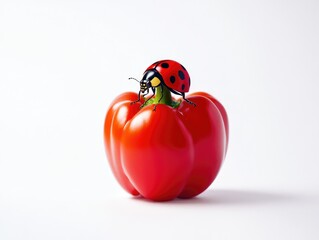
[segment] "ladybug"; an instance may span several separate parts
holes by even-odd
[[[190,85],[190,78],[188,73],[186,69],[179,63],[175,61],[171,60],[162,60],[154,63],[147,68],[144,73],[141,82],[134,78],[128,78],[133,79],[140,83],[140,89],[137,100],[132,103],[140,101],[140,95],[146,96],[149,92],[149,89],[151,89],[153,93],[151,97],[146,100],[143,105],[145,105],[155,94],[155,88],[160,87],[163,92],[163,86],[167,87],[172,93],[182,96],[183,99],[190,104],[195,105],[194,103],[185,98],[185,93],[189,91]],[[162,95],[159,101],[163,98],[163,94]]]

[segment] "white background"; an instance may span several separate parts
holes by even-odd
[[[314,0],[286,1],[237,1],[233,0],[219,1],[137,1],[33,1],[1,0],[0,5],[0,240],[73,239],[212,239],[319,239],[318,223],[319,219],[319,156],[318,152],[319,134],[318,80],[319,72],[319,2]],[[116,182],[110,170],[105,156],[103,142],[103,124],[106,111],[111,101],[119,94],[126,91],[139,91],[137,82],[127,80],[128,76],[140,78],[144,70],[154,61],[167,58],[177,60],[187,68],[192,78],[191,91],[207,91],[219,99],[228,111],[230,122],[230,142],[228,155],[217,179],[205,193],[192,200],[155,203],[132,197],[125,193]]]

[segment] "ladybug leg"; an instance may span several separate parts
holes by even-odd
[[[172,89],[168,89],[175,94],[182,96],[183,100],[184,100],[189,104],[193,105],[195,108],[196,104],[185,98],[185,93],[183,93],[176,91]]]
[[[192,102],[189,100],[185,98],[185,93],[181,93],[181,95],[186,102],[194,106],[195,108],[196,104],[193,102]]]
[[[147,88],[146,93],[143,94],[143,98],[144,97],[148,94],[149,94],[149,88],[148,90]]]
[[[139,91],[138,95],[138,99],[130,103],[133,104],[134,104],[140,101],[140,99],[141,91]]]
[[[155,94],[155,90],[152,86],[151,90],[152,88],[153,93],[141,106],[140,108],[143,108],[147,103],[150,99],[152,99]]]

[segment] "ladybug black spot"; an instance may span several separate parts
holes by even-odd
[[[164,62],[164,63],[161,64],[161,67],[165,68],[169,68],[169,64]]]
[[[185,89],[185,85],[183,83],[181,87],[182,89],[183,91]]]
[[[180,70],[179,72],[178,70],[178,74],[181,80],[184,80],[185,78],[185,77],[184,73]]]
[[[175,81],[175,77],[173,76],[170,77],[170,81],[173,85]]]

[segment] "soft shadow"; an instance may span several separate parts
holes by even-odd
[[[198,202],[202,204],[215,204],[230,205],[263,204],[282,202],[288,202],[297,200],[298,196],[287,193],[281,192],[283,193],[277,192],[262,191],[246,190],[236,190],[210,189],[205,192],[194,199],[190,199],[190,201]]]
[[[132,198],[138,201],[143,201],[153,203],[157,203],[171,205],[246,205],[269,204],[281,202],[285,202],[298,201],[299,196],[287,193],[263,191],[246,190],[216,189],[209,189],[195,198],[187,199],[176,199],[171,201],[163,202],[155,202],[147,200],[141,197]]]

